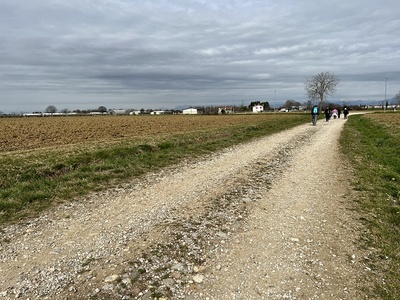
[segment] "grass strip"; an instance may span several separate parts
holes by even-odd
[[[369,280],[374,283],[374,297],[381,299],[400,299],[400,171],[400,114],[393,114],[388,113],[379,115],[366,115],[352,116],[346,123],[340,142],[344,154],[346,154],[355,169],[355,177],[354,188],[361,192],[358,202],[362,217],[367,229],[364,238],[363,245],[369,249],[373,249],[369,262],[372,271]]]
[[[24,218],[37,216],[43,211],[60,202],[76,200],[78,196],[86,195],[94,191],[102,190],[128,181],[136,176],[179,162],[184,159],[192,158],[259,137],[275,133],[309,121],[309,116],[304,114],[291,114],[276,118],[268,118],[255,122],[184,133],[156,136],[150,140],[145,138],[132,138],[93,145],[73,148],[69,147],[53,149],[42,149],[21,153],[8,153],[0,156],[0,163],[2,167],[0,171],[0,223],[6,223],[15,222]]]

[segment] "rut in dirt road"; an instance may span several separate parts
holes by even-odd
[[[357,223],[347,208],[351,198],[347,170],[342,168],[338,151],[338,137],[345,121],[340,119],[320,123],[315,127],[308,124],[223,151],[196,161],[189,161],[106,192],[93,195],[80,202],[63,205],[56,210],[27,224],[6,227],[3,231],[6,242],[1,244],[0,265],[0,298],[43,299],[87,299],[91,297],[99,299],[149,299],[153,298],[176,299],[362,299],[360,279],[363,271],[354,242],[357,238]]]

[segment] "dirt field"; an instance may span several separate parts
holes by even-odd
[[[195,132],[197,130],[202,130],[246,123],[253,124],[264,121],[267,119],[291,117],[287,115],[258,114],[260,115],[245,115],[209,116],[197,115],[139,116],[94,116],[70,117],[4,118],[0,118],[0,152],[34,149],[73,144],[78,144],[84,142],[113,140],[134,137],[140,137],[160,135],[175,133]]]

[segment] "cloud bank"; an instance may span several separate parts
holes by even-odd
[[[0,0],[0,36],[2,43],[0,50],[0,111],[43,111],[49,104],[60,108],[77,109],[96,108],[101,105],[111,108],[153,108],[192,105],[246,104],[255,100],[282,102],[290,98],[302,102],[307,100],[304,84],[306,79],[327,71],[339,76],[341,81],[334,98],[344,100],[380,100],[384,98],[385,81],[388,77],[387,95],[392,98],[400,89],[400,21],[398,14],[400,2],[392,0],[374,1],[370,0],[340,1],[298,1],[218,0],[214,1],[196,0],[143,1],[129,0],[30,0]]]

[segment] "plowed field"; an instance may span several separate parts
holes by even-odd
[[[276,118],[290,118],[290,115],[283,115],[262,114],[258,115],[232,115],[220,116],[214,115],[210,116],[196,115],[138,116],[93,116],[71,117],[49,117],[27,118],[8,118],[0,119],[0,152],[24,150],[52,147],[98,141],[107,141],[119,139],[139,137],[160,136],[175,133],[185,133],[237,125],[242,124],[255,124]]]

